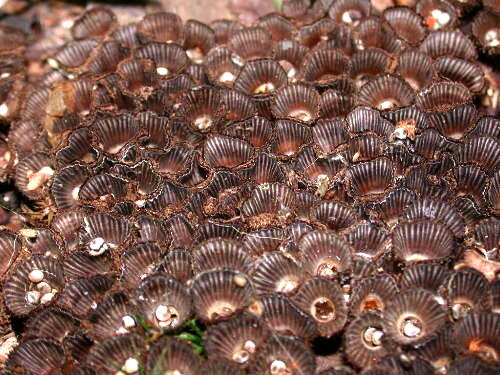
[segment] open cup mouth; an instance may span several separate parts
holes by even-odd
[[[425,38],[427,30],[424,25],[421,16],[411,9],[402,7],[394,7],[385,10],[383,14],[384,20],[398,37],[411,45],[415,45],[421,42]]]
[[[492,172],[499,166],[499,147],[500,147],[494,138],[488,136],[484,137],[472,137],[468,139],[460,145],[455,154],[457,160],[461,163],[470,163],[488,172]]]
[[[341,288],[336,282],[320,278],[311,278],[304,283],[292,298],[295,303],[304,311],[308,313],[316,322],[319,332],[322,337],[330,337],[338,332],[342,330],[347,320],[347,309],[344,297]]]
[[[227,46],[238,58],[242,59],[242,62],[249,61],[253,59],[271,57],[274,49],[273,42],[271,34],[261,27],[250,27],[241,30],[232,35],[228,41]]]
[[[366,162],[364,162],[351,166],[348,171],[348,181],[349,191],[352,197],[360,199],[373,198],[378,197],[386,193],[393,184],[395,169],[393,164],[389,159],[383,158],[379,158]]]
[[[443,82],[439,82],[434,84],[427,89],[420,92],[416,97],[415,102],[417,106],[422,110],[429,113],[450,110],[455,107],[468,103],[471,97],[470,92],[466,87],[459,83]]]
[[[255,268],[252,274],[252,281],[258,294],[275,293],[282,293],[287,295],[291,295],[295,293],[305,280],[305,275],[303,269],[294,261],[277,252],[270,252],[262,257],[255,265]]]
[[[419,15],[422,17],[425,24],[430,30],[435,31],[439,30],[450,29],[454,27],[459,18],[459,9],[452,3],[445,0],[424,0],[417,3],[415,8]]]
[[[188,64],[188,58],[185,51],[177,44],[150,43],[135,50],[134,57],[141,59],[148,59],[153,61],[156,67],[156,72],[158,76],[164,78],[176,75],[182,71]]]
[[[336,50],[319,50],[311,52],[304,57],[301,69],[301,75],[306,82],[321,84],[326,84],[334,81],[343,76],[349,76],[351,65],[347,56]]]
[[[443,56],[449,56],[469,60],[473,60],[477,59],[477,51],[473,43],[469,38],[459,31],[453,31],[436,31],[429,34],[420,45],[419,49],[433,58],[437,58]]]
[[[296,306],[289,297],[280,293],[262,295],[257,301],[260,305],[262,309],[262,313],[261,318],[268,324],[269,328],[273,329],[279,333],[289,336],[295,336],[306,340],[313,337],[317,328],[315,320]]]
[[[275,117],[283,119],[289,118],[290,119],[306,123],[310,123],[316,120],[319,116],[320,96],[314,88],[299,84],[294,85],[289,85],[281,89],[275,94],[271,108],[272,112]]]
[[[191,293],[193,300],[193,307],[196,314],[204,321],[213,323],[230,318],[247,307],[251,302],[253,294],[249,281],[245,275],[231,270],[210,270],[198,274],[193,281],[191,288]]]
[[[380,314],[376,312],[369,311],[363,313],[357,317],[350,323],[345,332],[344,337],[348,346],[346,352],[346,356],[350,362],[359,367],[364,367],[372,365],[388,354],[392,347],[386,338],[387,333]]]
[[[31,312],[41,307],[50,305],[63,288],[65,284],[63,276],[63,268],[61,264],[51,257],[41,256],[33,256],[13,268],[13,273],[6,279],[3,289],[5,296],[5,303],[9,310],[16,316],[25,316]]]
[[[144,42],[171,43],[177,43],[182,45],[184,38],[184,31],[181,18],[177,14],[166,12],[160,12],[147,15],[137,24],[137,34],[140,40]]]
[[[433,79],[434,69],[432,59],[427,55],[418,51],[411,51],[400,54],[398,61],[397,73],[416,91],[421,90],[430,85]]]
[[[500,29],[498,25],[500,21],[500,16],[496,14],[485,11],[481,11],[474,19],[472,25],[472,32],[474,36],[479,42],[483,50],[493,53],[498,53],[500,46]]]
[[[136,291],[136,299],[142,301],[139,309],[147,324],[162,330],[172,331],[178,329],[188,319],[191,314],[192,307],[191,298],[187,288],[179,281],[169,276],[158,274],[144,277]]]
[[[370,2],[365,0],[343,0],[341,1],[336,1],[330,8],[328,13],[330,18],[337,22],[341,23],[354,27],[358,25],[360,21],[370,16],[372,12],[372,8]]]
[[[384,312],[384,325],[389,336],[395,341],[400,344],[415,344],[425,342],[431,338],[445,325],[446,319],[446,312],[442,305],[437,302],[434,295],[422,289],[411,289],[397,295],[393,300],[389,302]]]
[[[230,321],[220,323],[210,327],[207,331],[205,338],[205,346],[209,357],[221,357],[241,366],[247,366],[263,346],[271,333],[261,320],[248,313],[244,314]]]
[[[388,303],[400,292],[393,277],[387,274],[378,275],[370,277],[362,278],[354,284],[351,296],[349,303],[350,307],[350,312],[354,315],[359,315],[366,311],[375,310],[383,312]]]
[[[385,75],[368,82],[360,89],[359,96],[359,104],[382,110],[389,110],[401,107],[405,107],[412,104],[414,93],[410,85],[400,78],[395,76]]]
[[[235,82],[234,88],[249,95],[258,96],[266,96],[271,95],[278,89],[287,84],[288,79],[287,74],[280,64],[274,60],[270,59],[261,59],[248,62],[242,69]]]
[[[482,92],[486,84],[484,73],[479,66],[472,62],[458,58],[447,56],[442,56],[436,60],[434,66],[437,74],[442,78],[461,83],[467,87],[473,94],[478,94]]]
[[[393,230],[393,247],[398,257],[409,263],[425,260],[438,260],[443,259],[451,255],[454,245],[453,234],[446,225],[438,222],[426,219],[421,220],[401,223]]]
[[[455,324],[454,335],[456,348],[460,353],[476,355],[484,361],[493,364],[497,364],[499,360],[498,345],[498,338],[495,334],[495,326],[498,325],[498,314],[490,312],[472,312]]]
[[[332,232],[328,231],[311,231],[303,236],[299,242],[298,246],[301,253],[301,261],[306,272],[312,275],[332,279],[337,277],[341,273],[350,269],[352,265],[352,261],[351,257],[353,252],[350,246]]]

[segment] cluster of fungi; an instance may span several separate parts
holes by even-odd
[[[493,61],[500,50],[500,9],[498,0],[422,0],[377,11],[368,0],[284,1],[282,12],[263,16],[249,27],[228,19],[205,24],[166,12],[149,13],[138,22],[121,26],[109,7],[91,7],[69,25],[72,38],[36,63],[27,52],[34,41],[19,28],[0,24],[0,113],[5,134],[0,143],[1,174],[5,181],[12,181],[22,198],[4,194],[2,207],[25,201],[25,220],[21,228],[4,227],[0,232],[0,269],[2,281],[1,327],[4,333],[16,326],[1,374],[48,375],[202,375],[475,374],[500,373],[500,145],[500,122],[484,104],[491,84],[480,60]]]

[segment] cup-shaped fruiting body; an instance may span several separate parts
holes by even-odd
[[[106,292],[110,289],[113,284],[113,280],[105,276],[100,275],[87,278],[82,278],[66,285],[64,289],[61,292],[56,304],[65,309],[74,315],[80,317],[86,316],[90,312],[96,308],[98,304],[103,299]]]
[[[485,11],[483,11],[476,15],[472,23],[472,32],[474,36],[479,42],[483,50],[488,52],[492,54],[497,54],[500,49],[500,30],[498,26],[500,19],[499,15]]]
[[[349,76],[351,67],[348,57],[336,50],[330,49],[314,51],[306,55],[303,61],[300,73],[304,81],[324,85],[333,82],[342,76]]]
[[[6,363],[6,367],[12,369],[18,369],[26,373],[31,374],[49,375],[55,371],[59,371],[64,365],[66,361],[65,353],[62,345],[53,340],[47,339],[36,339],[26,341],[15,348],[10,354]]]
[[[81,241],[82,243],[86,244],[89,255],[94,256],[98,256],[103,254],[107,251],[118,247],[127,240],[131,232],[131,223],[121,218],[102,213],[96,213],[85,218],[82,228]]]
[[[60,263],[51,257],[33,256],[16,267],[13,272],[3,285],[3,289],[6,306],[14,315],[19,316],[27,315],[38,307],[51,304],[64,286],[65,283],[63,269]]]
[[[266,15],[265,15],[258,18],[255,23],[255,26],[261,27],[268,31],[273,39],[273,40],[277,41],[284,40],[290,40],[294,38],[296,31],[295,27],[292,22],[287,19],[281,15],[276,13],[271,13]]]
[[[372,9],[370,2],[365,0],[341,0],[343,1],[338,1],[330,7],[328,14],[334,21],[338,22],[342,22],[350,26],[356,26],[361,20],[366,18],[370,16]]]
[[[276,154],[290,157],[298,153],[302,147],[308,144],[311,140],[311,129],[306,125],[290,120],[278,120],[275,124],[275,138],[273,141],[273,150]]]
[[[371,160],[384,155],[384,150],[386,149],[386,145],[382,138],[376,136],[374,135],[367,134],[359,136],[353,137],[349,142],[347,153],[347,158],[354,163],[358,162],[363,161]]]
[[[352,321],[346,329],[344,336],[346,344],[346,355],[349,361],[359,368],[370,367],[376,364],[380,359],[389,354],[392,347],[390,340],[387,337],[387,333],[383,324],[382,318],[377,312],[365,312]]]
[[[314,357],[308,348],[300,341],[294,338],[281,335],[274,336],[258,354],[249,367],[250,373],[255,373],[269,375],[284,373],[293,375],[306,374],[314,374],[316,366]]]
[[[98,145],[95,145],[103,151],[112,154],[117,154],[124,147],[126,143],[132,141],[139,131],[137,121],[131,116],[127,115],[123,115],[118,117],[112,117],[96,121],[92,124],[91,128],[98,140]]]
[[[423,89],[432,83],[434,70],[433,63],[431,57],[421,52],[414,50],[410,51],[404,52],[399,56],[396,70],[397,74],[403,78],[414,90],[421,90]]]
[[[256,300],[249,306],[248,310],[255,315],[260,317],[266,322],[269,327],[282,334],[299,337],[305,340],[309,340],[313,338],[317,335],[317,328],[316,321],[310,316],[297,307],[287,296],[280,293],[262,295],[258,300]]]
[[[298,245],[300,250],[301,263],[305,271],[312,275],[331,279],[337,276],[341,273],[350,269],[352,262],[352,249],[350,245],[332,232],[326,231],[313,231],[304,235],[301,239]]]
[[[437,31],[429,34],[421,44],[419,48],[421,51],[429,55],[433,58],[437,58],[441,56],[450,56],[470,60],[475,60],[477,57],[477,51],[472,41],[460,31]]]
[[[226,239],[211,239],[198,245],[193,251],[195,272],[197,273],[209,270],[220,269],[230,269],[238,272],[247,273],[252,267],[252,261],[249,255],[241,245],[239,242]]]
[[[393,299],[388,304],[384,311],[384,326],[388,335],[396,342],[403,345],[412,345],[424,342],[433,337],[444,325],[446,321],[446,312],[442,305],[438,303],[432,294],[422,289],[410,289],[399,294]]]
[[[497,140],[496,140],[491,137],[472,137],[464,142],[457,150],[455,154],[458,162],[463,163],[471,163],[489,172],[494,171],[500,164],[500,146]]]
[[[57,207],[62,210],[78,207],[81,203],[79,202],[80,198],[79,194],[82,186],[89,177],[87,169],[83,166],[77,165],[71,165],[60,170],[55,174],[51,188],[52,196]],[[109,190],[105,193],[109,195]]]
[[[452,206],[446,202],[430,199],[424,199],[420,200],[417,200],[408,207],[403,214],[403,217],[408,220],[412,220],[424,218],[440,221],[448,227],[448,229],[452,231],[456,237],[463,237],[465,233],[465,225],[462,218]]]
[[[398,77],[389,75],[385,75],[376,78],[368,82],[360,89],[359,96],[359,104],[372,107],[381,110],[385,110],[408,106],[412,103],[414,95],[412,89],[405,81]]]
[[[413,202],[416,197],[415,193],[409,189],[403,188],[396,188],[389,193],[385,198],[371,204],[369,208],[373,213],[375,217],[381,218],[390,229],[399,222],[399,217],[408,206]]]
[[[184,37],[184,33],[182,21],[178,15],[166,12],[157,12],[145,16],[137,25],[137,34],[140,40],[144,42],[177,43],[182,44]]]
[[[443,266],[439,264],[425,263],[417,263],[405,269],[402,274],[400,280],[400,286],[401,290],[405,290],[417,288],[420,288],[436,294],[447,278],[449,274],[448,270]]]
[[[293,301],[297,304],[297,306],[307,313],[315,320],[319,334],[323,337],[330,337],[341,331],[346,323],[347,319],[347,309],[343,293],[339,285],[333,281],[317,277],[308,280],[302,285],[293,297]]]
[[[273,135],[273,126],[272,122],[264,117],[259,116],[255,116],[249,119],[231,124],[224,128],[224,134],[229,136],[241,138],[249,142],[255,148],[265,147]]]
[[[476,356],[472,355],[465,355],[467,356],[462,356],[454,360],[449,367],[448,373],[451,375],[457,375],[466,373],[492,375],[496,373],[498,367],[486,363]]]
[[[378,18],[373,17],[362,20],[356,29],[357,35],[355,42],[357,49],[361,50],[372,47],[379,48],[389,53],[394,54],[400,53],[404,49],[402,41],[395,36],[393,32],[384,28],[383,25]]]
[[[277,92],[274,96],[271,109],[274,116],[278,118],[288,118],[306,123],[311,123],[318,118],[320,106],[320,96],[314,88],[300,84],[288,85],[277,91]]]
[[[156,328],[168,330],[174,330],[178,328],[188,319],[191,314],[191,298],[186,287],[180,282],[166,275],[160,274],[156,274],[148,277],[143,280],[137,289],[135,298],[138,303],[140,313],[146,324]]]
[[[408,263],[426,260],[441,260],[451,255],[455,247],[453,234],[444,223],[423,219],[422,220],[407,222],[399,224],[393,231],[393,247],[397,256]]]
[[[498,330],[499,318],[498,314],[490,312],[478,312],[469,314],[455,324],[454,332],[454,336],[456,348],[459,353],[474,354],[486,362],[498,365],[499,359],[499,338],[497,334]]]
[[[348,171],[348,181],[350,194],[353,198],[362,199],[373,199],[384,195],[393,184],[395,169],[394,165],[388,158],[379,158],[366,162],[351,166]]]
[[[487,219],[480,222],[476,227],[475,238],[480,248],[485,250],[488,252],[492,252],[498,247],[500,232],[500,221],[495,219]]]
[[[368,48],[354,54],[352,58],[352,62],[351,77],[359,88],[369,80],[372,79],[376,76],[389,72],[392,64],[392,60],[389,54],[382,50],[377,48]]]
[[[243,65],[244,61],[247,61],[258,58],[263,58],[272,56],[273,52],[273,41],[270,34],[264,29],[260,27],[250,27],[241,30],[233,34],[228,41],[227,45],[230,50],[235,54],[235,58],[240,60],[240,65]]]
[[[194,375],[198,374],[201,367],[201,362],[199,357],[194,351],[192,346],[184,340],[168,337],[164,337],[151,346],[148,352],[146,362],[146,370],[150,373],[179,373],[189,375]]]
[[[299,44],[293,40],[284,40],[279,42],[275,45],[274,58],[278,63],[284,70],[286,74],[287,78],[290,82],[295,82],[298,78],[299,70],[305,55],[308,51],[308,48],[304,46]]]
[[[192,278],[193,274],[193,269],[192,265],[193,261],[191,253],[189,251],[180,249],[175,249],[170,251],[169,251],[158,268],[158,271],[160,271],[170,275],[175,278],[175,279],[185,283]]]
[[[451,324],[445,326],[436,336],[424,344],[418,347],[415,354],[431,362],[436,371],[442,371],[448,368],[454,357],[452,342],[453,338],[453,325]]]
[[[484,192],[484,198],[487,204],[491,210],[491,212],[498,214],[500,211],[500,171],[496,171],[490,178],[487,186]]]
[[[275,183],[258,185],[253,192],[251,197],[242,204],[241,211],[243,216],[247,221],[249,226],[254,229],[286,223],[292,219],[294,215],[295,197],[292,189],[283,184]]]
[[[373,223],[361,223],[347,234],[347,238],[353,249],[356,255],[369,258],[376,257],[378,256],[387,250],[389,245],[389,232],[383,228]]]
[[[256,263],[254,271],[252,275],[252,284],[257,294],[276,293],[282,293],[287,295],[291,295],[295,293],[304,281],[305,277],[304,272],[298,264],[293,260],[279,252],[265,253]]]
[[[425,38],[427,29],[425,27],[421,18],[416,12],[409,8],[403,7],[393,7],[385,10],[383,14],[383,18],[398,37],[412,45],[416,45],[422,41]]]
[[[245,235],[242,241],[243,245],[247,252],[253,255],[261,255],[264,253],[279,250],[282,243],[285,239],[286,236],[285,231],[280,228],[273,227],[271,228],[261,229],[261,230],[250,232]]]
[[[87,359],[87,363],[104,372],[112,372],[117,371],[127,374],[136,374],[143,365],[141,356],[146,348],[146,343],[139,335],[133,334],[128,334],[121,336],[109,338],[93,346],[88,355]]]
[[[489,295],[489,289],[488,280],[479,272],[472,269],[461,269],[451,274],[444,286],[444,293],[449,304],[452,317],[457,320],[465,316],[472,311],[478,311],[483,309],[486,304],[487,299]]]
[[[212,136],[205,142],[204,149],[204,160],[211,166],[215,168],[218,167],[227,167],[229,168],[238,166],[249,162],[253,154],[253,149],[248,142],[234,138],[222,136]]]
[[[430,126],[436,129],[444,136],[453,141],[458,140],[463,140],[467,134],[474,128],[477,112],[474,106],[470,105],[464,105],[462,106],[455,107],[448,111],[444,112],[433,113],[428,116]]]
[[[339,146],[347,142],[349,136],[348,135],[345,129],[345,125],[344,121],[338,120],[325,120],[319,119],[315,125],[312,130],[312,134],[314,142],[323,152],[327,153],[331,153]]]
[[[228,322],[223,322],[208,328],[204,338],[204,343],[207,353],[208,359],[221,357],[246,367],[265,344],[268,338],[271,333],[261,320],[249,314],[244,314]]]
[[[24,194],[31,199],[37,199],[41,198],[44,188],[55,173],[53,167],[53,162],[50,156],[43,152],[34,152],[18,162],[16,167],[15,180],[16,185],[21,191]]]
[[[444,0],[424,0],[418,2],[415,9],[422,17],[425,24],[432,31],[451,28],[457,23],[459,16],[459,9],[451,2]]]
[[[355,106],[357,101],[355,94],[346,94],[342,92],[331,89],[333,90],[328,90],[323,93],[320,100],[320,108],[321,106],[320,115],[320,119],[328,119],[341,118],[347,116],[347,114],[351,112]]]
[[[136,310],[131,301],[123,292],[118,291],[110,294],[98,304],[94,311],[89,315],[88,320],[92,327],[89,331],[89,335],[98,340],[102,340],[108,338],[118,335],[123,335],[134,331],[138,324],[135,317]]]
[[[378,110],[363,106],[355,109],[346,116],[347,126],[347,130],[352,133],[357,134],[367,132],[373,132],[381,136],[387,136],[394,131],[394,126],[388,121],[382,118]]]
[[[354,225],[359,220],[358,214],[353,207],[340,203],[342,202],[328,201],[323,201],[310,209],[310,216],[313,221],[325,226],[329,229],[336,231],[341,231]]]
[[[473,94],[480,94],[487,84],[482,70],[479,66],[472,62],[458,58],[447,56],[443,56],[435,60],[434,68],[439,77],[461,83],[467,87]]]
[[[200,319],[207,322],[212,323],[227,319],[234,315],[248,306],[252,300],[253,292],[248,279],[245,275],[231,270],[215,270],[203,272],[195,277],[191,286],[191,293],[193,300],[193,306],[196,316]]]
[[[227,223],[221,222],[214,220],[208,220],[203,224],[198,225],[197,235],[195,237],[195,242],[198,244],[208,240],[217,238],[224,239],[229,239],[240,240],[243,234],[242,229],[239,225],[234,225]]]
[[[350,305],[350,312],[354,315],[359,315],[365,311],[376,310],[383,312],[388,304],[399,292],[396,282],[393,277],[387,274],[382,274],[360,279],[355,282],[353,286],[349,303]]]
[[[279,63],[271,59],[261,59],[249,62],[245,64],[238,76],[234,84],[234,88],[243,92],[248,95],[261,96],[268,96],[272,94],[287,83],[287,77],[286,73]]]
[[[216,20],[210,23],[210,27],[214,30],[216,43],[220,45],[228,44],[227,43],[230,37],[236,32],[243,29],[245,27],[240,23],[236,21],[224,19],[225,20]]]

